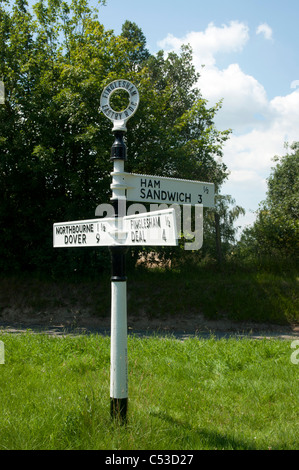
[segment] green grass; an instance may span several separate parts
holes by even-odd
[[[140,338],[128,337],[129,379],[129,398],[128,421],[127,426],[120,426],[110,419],[109,400],[109,376],[110,338],[96,335],[86,335],[78,337],[52,337],[42,334],[35,335],[29,332],[22,335],[4,334],[0,335],[5,347],[5,364],[0,365],[0,449],[72,449],[147,450],[246,449],[299,449],[299,409],[298,405],[299,379],[299,365],[291,363],[291,342],[279,340],[226,339],[221,340],[192,338],[182,342],[169,337]]]

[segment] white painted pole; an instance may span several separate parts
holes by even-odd
[[[125,255],[127,248],[123,246],[110,247],[112,262],[111,293],[111,342],[110,365],[110,405],[111,417],[119,419],[122,423],[126,421],[128,398],[128,374],[127,351],[127,285],[125,273]],[[126,156],[126,149],[122,139],[123,135],[119,133],[116,135],[115,148],[112,147],[112,156],[114,163],[114,167],[112,175],[112,202],[113,202],[119,230],[122,231],[122,218],[125,214],[126,202],[125,186],[121,182],[121,178],[120,174],[124,172],[124,163]]]
[[[128,375],[127,352],[127,285],[126,281],[111,281],[111,348],[110,381],[111,412],[114,415],[120,414],[123,418],[125,416],[127,408],[128,392]]]

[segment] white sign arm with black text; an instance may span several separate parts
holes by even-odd
[[[53,224],[53,247],[83,247],[116,246],[120,245],[131,246],[174,246],[178,244],[175,213],[174,209],[166,209],[164,210],[126,216],[122,219],[106,218],[80,221],[57,223]],[[122,224],[122,228],[118,230],[118,224]]]
[[[186,205],[196,205],[201,204],[205,207],[214,207],[214,184],[203,182],[190,180],[169,178],[170,177],[153,176],[128,173],[123,172],[122,176],[123,183],[127,190],[127,200],[132,201]]]
[[[55,223],[53,226],[53,247],[78,247],[109,246],[114,244],[114,240],[110,233],[114,226],[113,219],[107,219],[97,219],[78,221]]]
[[[139,245],[146,246],[174,246],[178,244],[175,211],[173,208],[159,211],[149,212],[142,214],[138,214],[124,217],[125,226],[125,231],[127,232],[126,245],[131,246]]]

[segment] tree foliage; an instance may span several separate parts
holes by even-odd
[[[129,43],[133,44],[135,46],[134,49],[129,51],[129,53],[131,64],[133,70],[138,69],[143,67],[146,60],[150,58],[150,54],[146,46],[146,39],[141,29],[133,22],[126,20],[122,27],[122,31],[121,36],[127,39]]]
[[[2,2],[0,6],[0,79],[4,80],[6,95],[5,105],[0,105],[0,178],[1,190],[0,213],[2,230],[1,257],[2,268],[9,267],[23,269],[42,267],[47,270],[68,265],[70,269],[86,265],[104,265],[107,261],[106,251],[88,249],[57,251],[52,249],[52,224],[59,221],[92,218],[98,204],[109,201],[111,164],[109,157],[113,138],[110,123],[99,110],[101,93],[104,87],[114,79],[125,78],[138,86],[141,98],[139,110],[129,123],[127,136],[128,158],[127,171],[213,181],[219,189],[227,174],[227,169],[221,161],[223,143],[229,137],[229,131],[219,132],[215,127],[213,120],[221,104],[209,108],[196,86],[198,77],[192,64],[192,52],[189,46],[184,46],[179,54],[172,53],[166,56],[162,50],[155,55],[149,55],[144,35],[136,24],[127,20],[120,35],[106,30],[99,20],[98,12],[90,7],[87,0],[74,0],[67,2],[60,0],[39,0],[30,11],[26,0],[16,0],[11,10]]]
[[[288,153],[282,157],[275,157],[274,160],[277,164],[268,179],[268,188],[266,200],[262,204],[257,214],[257,218],[252,228],[246,229],[241,240],[240,246],[242,251],[246,253],[251,252],[262,254],[298,257],[299,253],[299,142],[295,142],[290,147],[292,153]]]

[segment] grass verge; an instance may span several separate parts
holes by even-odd
[[[73,337],[51,337],[41,334],[35,335],[29,332],[23,335],[0,334],[5,347],[5,364],[0,365],[1,386],[0,391],[0,450],[56,449],[165,450],[226,449],[299,449],[298,411],[299,381],[299,365],[291,363],[291,355],[294,351],[289,341],[237,339],[224,340],[191,338],[182,342],[169,337],[141,339],[136,337],[128,337],[129,374],[129,398],[128,425],[120,426],[110,421],[109,406],[109,373],[110,339],[96,335]]]

